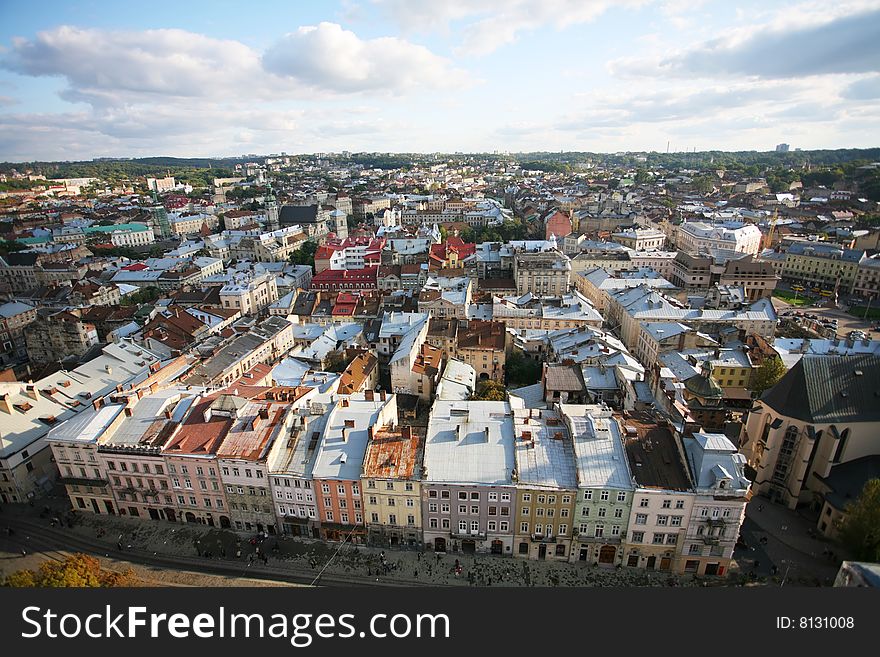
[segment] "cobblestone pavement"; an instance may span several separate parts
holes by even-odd
[[[769,583],[777,585],[785,584],[820,585],[827,586],[832,584],[842,560],[847,557],[845,549],[837,543],[819,537],[814,519],[804,512],[794,511],[760,496],[754,496],[746,508],[746,518],[740,535],[745,539],[747,547],[738,550],[736,555],[743,571],[748,573],[754,570],[757,576],[766,578]]]
[[[109,547],[133,548],[165,555],[219,559],[242,563],[241,576],[247,577],[249,565],[265,558],[269,566],[311,573],[319,585],[321,575],[351,575],[374,578],[381,583],[408,583],[416,581],[429,585],[476,586],[710,586],[767,585],[771,586],[786,585],[830,585],[845,554],[837,545],[810,535],[814,522],[800,514],[757,496],[748,504],[741,534],[748,547],[737,549],[730,577],[725,579],[680,576],[623,567],[610,569],[581,563],[530,561],[491,555],[438,554],[413,550],[393,550],[299,538],[270,536],[259,541],[255,536],[198,525],[81,514],[71,531],[93,539],[98,538]],[[9,505],[6,512],[35,516],[42,515],[47,523],[70,508],[65,498],[47,500],[50,512],[46,513],[41,506]],[[460,577],[455,574],[456,559],[461,567]],[[383,552],[389,569],[382,567],[381,556]],[[831,550],[836,553],[833,558],[825,554]]]
[[[738,585],[744,583],[736,574],[730,579],[700,578],[627,568],[607,568],[578,563],[528,561],[498,556],[424,553],[414,550],[396,550],[329,543],[317,540],[271,536],[262,540],[230,531],[198,525],[181,525],[159,521],[146,521],[128,518],[79,514],[73,527],[64,529],[92,539],[99,539],[110,548],[135,549],[159,554],[241,562],[241,576],[247,577],[249,567],[264,555],[269,566],[314,574],[314,581],[320,585],[322,575],[369,577],[385,584],[418,582],[427,585],[454,586],[711,586]],[[62,500],[58,500],[58,509],[42,515],[48,524],[57,514],[66,519],[61,508],[68,509]],[[36,516],[41,511],[24,507],[19,513]],[[461,575],[456,575],[456,561],[461,567]],[[382,566],[383,551],[388,568]]]

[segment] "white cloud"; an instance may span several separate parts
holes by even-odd
[[[793,78],[830,74],[880,72],[880,4],[875,2],[873,8],[866,3],[833,6],[830,11],[820,14],[811,10],[812,5],[805,5],[802,12],[790,10],[791,20],[786,20],[789,14],[769,16],[764,24],[731,29],[717,38],[671,53],[655,53],[612,61],[608,67],[612,73],[626,77],[661,76],[680,78],[752,77],[770,79]]]
[[[469,82],[467,73],[454,67],[450,61],[434,54],[426,48],[396,37],[384,37],[366,40],[334,23],[323,22],[316,26],[306,26],[286,35],[263,55],[263,61],[266,69],[278,75],[292,78],[306,85],[337,93],[366,92],[387,92],[400,93],[416,88],[440,88],[459,87]]]
[[[486,55],[503,46],[516,42],[522,34],[549,25],[559,30],[575,25],[591,22],[612,8],[631,8],[647,4],[652,0],[446,0],[436,3],[429,3],[422,0],[372,0],[385,8],[389,15],[408,31],[426,32],[439,29],[449,31],[451,22],[462,22],[460,42],[454,52],[463,55]]]
[[[250,84],[259,91],[261,78],[265,78],[256,52],[237,41],[216,39],[178,29],[135,31],[111,31],[62,26],[52,30],[38,33],[34,39],[16,38],[2,60],[3,67],[20,74],[31,76],[56,76],[65,78],[69,86],[63,97],[69,100],[84,100],[93,104],[106,104],[118,102],[124,97],[204,97],[230,91],[244,84]]]

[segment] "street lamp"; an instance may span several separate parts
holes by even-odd
[[[781,563],[786,564],[786,569],[781,582],[780,587],[784,586],[790,567],[791,563],[786,561],[787,560],[782,560]]]

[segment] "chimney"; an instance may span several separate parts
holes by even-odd
[[[373,401],[374,399],[374,391],[371,389],[369,389],[364,391],[365,399],[367,401]]]
[[[484,433],[486,441],[488,442],[489,438],[489,428],[487,425],[484,429]]]
[[[166,409],[164,412],[164,416],[167,420],[171,420],[172,416],[172,412],[170,409]]]
[[[130,406],[126,406],[124,410],[125,416],[130,418],[133,414],[133,408]]]
[[[342,440],[347,443],[348,439],[348,426],[346,423],[346,426],[342,428]]]
[[[380,400],[382,401],[386,401],[386,394],[385,390],[381,390],[380,393]]]
[[[25,392],[26,396],[36,400],[38,396],[35,385],[26,385]]]
[[[104,403],[104,398],[102,397],[96,397],[93,401],[92,403],[94,410],[98,410],[103,407]]]
[[[0,410],[8,414],[12,415],[12,404],[11,399],[9,394],[3,394],[0,398]]]

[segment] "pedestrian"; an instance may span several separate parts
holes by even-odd
[[[239,547],[236,551],[236,558],[240,558],[241,556],[241,550]]]
[[[758,510],[759,512],[763,510],[763,504],[759,504],[758,506]]]
[[[438,564],[440,563],[441,559],[441,554],[438,553],[436,556],[436,560]]]
[[[492,586],[492,579],[493,578],[489,577],[487,582],[488,584],[488,586]]]
[[[117,541],[117,547],[118,551],[122,551],[123,549],[123,545],[121,540]]]

